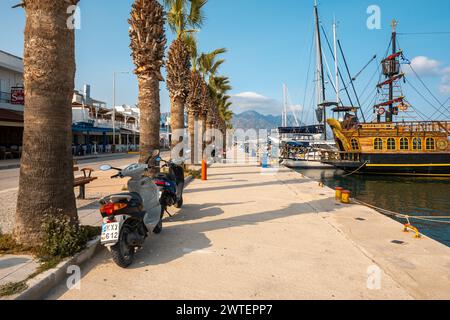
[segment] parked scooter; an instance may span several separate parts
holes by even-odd
[[[150,231],[156,234],[162,233],[162,219],[164,212],[159,200],[159,192],[157,187],[153,182],[151,178],[144,175],[151,167],[148,163],[156,163],[159,156],[159,151],[155,151],[145,164],[133,164],[124,169],[115,168],[108,165],[104,165],[99,168],[103,171],[116,170],[119,172],[110,178],[121,178],[130,177],[128,184],[128,188],[129,192],[107,196],[100,201],[101,207],[100,211],[104,220],[102,230],[101,243],[109,249],[116,264],[123,268],[129,267],[133,262],[134,256],[137,249],[142,247]]]
[[[185,182],[184,169],[182,166],[176,164],[172,161],[166,161],[159,158],[156,160],[163,164],[160,169],[168,168],[169,173],[160,173],[156,175],[153,181],[158,188],[160,193],[160,201],[161,205],[166,212],[169,207],[174,206],[177,208],[181,208],[183,205],[183,194]]]

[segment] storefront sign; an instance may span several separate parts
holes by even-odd
[[[11,104],[20,105],[24,105],[24,88],[22,87],[12,87],[11,90]]]

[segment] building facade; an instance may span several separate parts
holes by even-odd
[[[23,133],[23,113],[24,109],[23,92],[23,59],[0,50],[0,159],[19,157],[21,152],[22,139]]]

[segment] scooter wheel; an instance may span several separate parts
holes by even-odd
[[[179,209],[180,208],[182,208],[183,204],[183,197],[182,195],[180,199],[175,205],[175,207]]]
[[[163,228],[163,218],[165,210],[162,206],[161,211],[161,215],[160,220],[158,224],[153,231],[156,234],[160,234],[162,232]]]
[[[133,232],[129,226],[125,225],[122,229],[120,235],[119,242],[111,248],[111,252],[113,260],[119,267],[123,268],[127,268],[133,263],[135,251],[135,247],[127,245],[127,236]]]

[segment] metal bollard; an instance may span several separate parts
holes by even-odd
[[[202,163],[202,181],[207,181],[207,164],[206,160],[203,160]]]
[[[346,190],[344,190],[343,192],[342,190],[341,202],[344,204],[350,204],[350,193],[351,195],[350,191]]]
[[[345,190],[341,187],[337,187],[335,188],[336,194],[336,200],[339,200],[339,202],[342,198],[342,192]]]

